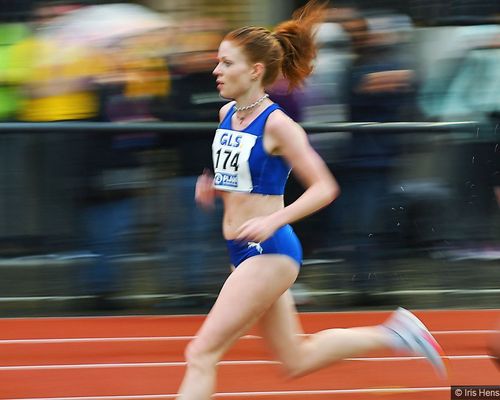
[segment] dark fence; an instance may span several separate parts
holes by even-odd
[[[208,305],[227,274],[227,258],[220,230],[221,205],[210,215],[199,210],[193,202],[195,178],[210,162],[210,145],[216,123],[132,123],[62,122],[58,123],[0,123],[0,277],[2,309],[5,315],[62,313],[119,307],[127,312],[197,310]],[[302,124],[312,143],[338,178],[343,194],[333,205],[294,225],[304,247],[305,265],[299,282],[307,287],[299,299],[312,308],[391,304],[397,301],[408,306],[453,306],[470,302],[467,290],[472,289],[477,306],[498,306],[498,269],[490,268],[499,258],[498,210],[494,202],[494,187],[498,185],[499,167],[498,125],[470,121],[439,123],[354,123]],[[301,194],[302,187],[291,177],[285,198],[288,203]]]

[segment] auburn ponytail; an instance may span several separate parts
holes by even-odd
[[[273,32],[261,27],[248,26],[233,31],[227,34],[224,40],[233,41],[243,49],[250,62],[262,62],[265,66],[265,71],[262,82],[264,86],[269,86],[276,80],[280,73],[288,80],[290,89],[300,86],[308,75],[313,71],[312,62],[316,54],[316,46],[314,36],[314,29],[316,24],[322,21],[327,7],[325,2],[321,3],[316,0],[311,0],[303,7],[295,11],[291,20],[279,24]]]
[[[303,7],[295,11],[291,20],[283,22],[276,27],[273,34],[282,46],[284,52],[281,69],[283,75],[288,81],[291,88],[300,86],[306,77],[310,75],[313,69],[312,62],[316,55],[317,49],[314,36],[314,30],[316,25],[324,19],[326,8],[326,3],[319,3],[316,1],[311,1]]]

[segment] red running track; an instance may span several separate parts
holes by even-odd
[[[141,399],[174,399],[184,371],[183,349],[203,320],[203,316],[136,316],[130,317],[1,319],[0,320],[0,399],[136,400]],[[500,373],[487,353],[487,345],[500,318],[500,310],[445,310],[416,312],[437,338],[445,351],[450,373],[449,379],[442,379],[436,376],[429,365],[419,357],[411,357],[400,354],[378,353],[346,360],[302,378],[290,380],[285,377],[278,363],[274,362],[260,338],[253,332],[238,341],[220,364],[216,399],[278,400],[289,399],[303,400],[352,399],[389,399],[393,400],[450,399],[450,385],[494,385],[500,383]],[[305,332],[310,333],[327,328],[378,324],[387,318],[389,312],[350,312],[346,313],[311,313],[301,314]]]

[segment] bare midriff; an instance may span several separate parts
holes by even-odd
[[[224,238],[228,240],[234,239],[237,235],[238,228],[247,221],[253,218],[267,216],[283,208],[284,206],[284,199],[282,195],[268,195],[248,193],[244,193],[220,191],[219,192],[224,204],[223,231]]]

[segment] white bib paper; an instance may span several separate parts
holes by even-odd
[[[224,129],[217,129],[212,146],[212,152],[214,168],[214,187],[221,190],[249,192],[253,189],[253,185],[250,172],[249,159],[251,151],[255,144],[257,136],[248,133]]]

